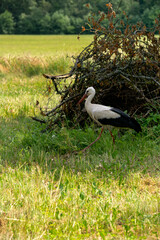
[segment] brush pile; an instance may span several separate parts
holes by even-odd
[[[93,40],[75,59],[75,64],[69,73],[64,75],[52,76],[45,74],[43,75],[53,84],[55,92],[61,96],[61,101],[55,108],[49,109],[41,109],[41,113],[45,116],[47,124],[47,129],[52,129],[55,124],[59,124],[63,122],[67,119],[72,126],[78,123],[83,124],[87,117],[86,113],[81,111],[80,106],[77,106],[77,102],[85,91],[87,87],[92,86],[95,88],[97,93],[93,102],[119,108],[124,111],[127,110],[131,115],[144,113],[145,115],[151,108],[152,110],[158,106],[160,110],[160,37],[157,35],[160,34],[160,17],[155,20],[153,28],[149,30],[142,23],[138,23],[132,26],[127,23],[128,18],[124,12],[124,21],[116,18],[116,14],[111,4],[107,4],[107,9],[106,13],[100,11],[98,19],[92,12],[89,18],[88,28],[93,34]],[[84,27],[81,27],[83,32],[89,30]],[[48,85],[49,92],[52,87]]]

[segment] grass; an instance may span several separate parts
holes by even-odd
[[[40,61],[41,70],[38,72],[35,68],[32,60],[39,57],[33,52],[30,58],[26,57],[23,51],[21,53],[17,48],[17,55],[11,57],[12,61],[0,74],[1,89],[0,94],[0,192],[1,199],[0,204],[0,239],[88,239],[103,239],[107,240],[114,239],[143,239],[152,240],[160,238],[160,197],[159,193],[160,183],[159,168],[160,150],[160,135],[159,114],[150,115],[147,119],[139,119],[143,129],[143,133],[138,135],[126,130],[119,138],[116,130],[112,131],[116,137],[116,143],[113,147],[110,135],[106,130],[101,139],[85,154],[73,155],[71,151],[80,150],[96,138],[100,129],[95,125],[88,126],[84,129],[67,129],[63,127],[42,135],[41,131],[45,126],[35,122],[30,118],[37,110],[35,106],[36,99],[45,104],[46,89],[46,81],[40,74],[44,69]],[[62,73],[69,69],[69,63],[66,63],[64,55],[64,64],[62,64],[60,54],[55,61],[58,67],[53,73]],[[21,67],[26,66],[22,59],[27,60],[36,74],[29,74],[30,70],[20,71]],[[39,41],[36,46],[40,44],[38,36],[25,36],[17,36],[17,43],[23,37],[25,42],[32,37],[33,41]],[[47,59],[52,59],[51,55],[46,55],[43,60],[49,66]],[[58,97],[54,95],[54,104],[58,103]],[[49,46],[46,41],[45,52],[49,51]],[[3,60],[11,60],[7,56],[3,56]],[[1,36],[2,39],[8,39],[7,36]],[[12,42],[16,41],[15,35]],[[47,35],[41,37],[47,39]],[[49,40],[54,36],[48,36]],[[59,68],[60,64],[64,68]],[[28,44],[33,48],[32,44]]]

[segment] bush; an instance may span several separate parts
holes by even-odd
[[[132,115],[135,113],[139,114],[146,113],[152,109],[153,111],[159,103],[160,95],[160,82],[159,78],[160,74],[160,68],[159,64],[160,54],[160,47],[159,49],[160,39],[155,34],[160,31],[160,19],[155,19],[154,26],[150,31],[143,23],[138,23],[130,26],[127,22],[127,13],[123,13],[125,21],[118,19],[114,10],[113,9],[111,4],[106,4],[108,9],[107,13],[99,12],[99,18],[92,12],[86,25],[89,31],[94,33],[93,40],[79,55],[75,60],[75,64],[69,74],[58,76],[51,76],[43,75],[47,78],[52,79],[53,84],[57,93],[61,95],[62,101],[57,107],[50,111],[45,110],[42,114],[48,116],[50,127],[56,123],[61,123],[67,119],[71,120],[71,125],[74,118],[77,122],[82,123],[86,121],[86,115],[81,113],[80,109],[76,105],[80,97],[80,95],[84,93],[87,87],[92,86],[95,88],[97,93],[94,101],[106,105],[116,107],[128,112]],[[74,76],[74,80],[67,82],[65,78]],[[82,32],[86,31],[86,27],[82,26]],[[64,90],[62,86],[65,86]]]

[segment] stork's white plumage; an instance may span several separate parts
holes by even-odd
[[[101,132],[97,139],[89,145],[89,146],[82,150],[83,151],[87,150],[90,146],[94,144],[101,136],[102,133],[104,129],[104,127],[106,127],[109,125],[116,127],[123,128],[129,128],[133,129],[137,132],[138,132],[142,131],[140,126],[138,122],[133,118],[126,114],[122,111],[116,108],[111,107],[98,104],[92,104],[91,102],[95,95],[95,89],[92,87],[88,87],[90,88],[87,88],[85,93],[78,103],[79,104],[86,98],[87,98],[85,102],[85,108],[90,117],[98,124],[102,126]],[[111,131],[108,129],[112,137],[114,143],[115,141]]]

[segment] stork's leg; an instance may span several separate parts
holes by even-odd
[[[109,131],[113,141],[113,144],[115,144],[115,139],[110,129],[108,128],[107,128]]]
[[[103,130],[103,126],[101,130],[101,131],[98,137],[96,138],[98,139],[94,139],[96,140],[92,142],[92,143],[82,150],[80,151],[84,152],[89,148],[97,141],[99,140],[101,136],[104,129]]]

